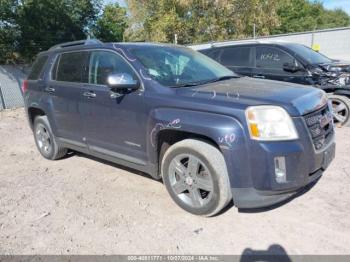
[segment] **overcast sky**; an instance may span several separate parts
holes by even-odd
[[[347,12],[350,16],[350,0],[323,0],[324,6],[328,9],[341,8]],[[109,3],[118,2],[123,6],[125,6],[125,1],[123,0],[104,0],[105,3]]]

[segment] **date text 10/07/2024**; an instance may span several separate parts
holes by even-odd
[[[127,257],[128,261],[220,261],[219,257],[215,256],[205,255],[187,255],[189,256],[183,255],[165,255],[167,256],[159,255],[141,255],[137,256],[129,256]]]

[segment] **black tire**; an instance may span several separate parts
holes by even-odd
[[[36,145],[39,151],[44,158],[51,160],[55,160],[59,159],[63,157],[67,154],[67,148],[60,146],[55,137],[50,126],[47,116],[37,116],[34,121],[34,137]]]
[[[164,155],[161,165],[161,172],[166,189],[172,198],[180,207],[189,212],[196,215],[208,216],[212,216],[220,212],[232,199],[229,179],[226,164],[222,154],[217,148],[210,144],[199,140],[190,139],[186,139],[175,144],[168,148]],[[191,173],[189,166],[189,162],[194,163],[199,162],[195,169],[191,170],[198,170]],[[192,201],[192,195],[200,195],[198,201]],[[205,185],[209,191],[204,190],[201,185]],[[182,166],[177,165],[178,161],[181,161]],[[175,193],[176,189],[181,193]],[[187,168],[185,172],[183,168]],[[203,183],[204,179],[207,182]]]
[[[339,127],[350,126],[350,99],[344,96],[336,95],[329,95],[328,97],[332,104],[334,121],[335,125]]]

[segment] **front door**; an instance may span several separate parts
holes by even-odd
[[[95,153],[102,154],[111,157],[118,158],[139,164],[146,160],[146,123],[147,115],[144,109],[144,92],[141,86],[139,90],[124,94],[117,94],[111,91],[107,84],[107,78],[110,74],[125,73],[130,75],[136,80],[140,81],[137,75],[130,65],[117,53],[110,51],[92,51],[90,56],[89,69],[89,84],[85,86],[83,94],[84,98],[82,105],[82,116],[84,123],[85,138],[91,151]]]
[[[256,65],[253,71],[252,76],[256,78],[268,79],[289,82],[304,84],[305,80],[305,70],[301,70],[296,72],[288,72],[283,69],[283,65],[287,63],[296,65],[302,67],[302,65],[293,57],[282,49],[276,47],[264,46],[256,46]]]

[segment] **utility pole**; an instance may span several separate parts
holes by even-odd
[[[253,27],[253,39],[256,39],[256,25],[254,22]]]
[[[315,32],[317,27],[315,26],[312,33],[311,44],[311,46],[312,48],[315,43]]]
[[[0,110],[5,109],[6,109],[6,107],[4,97],[2,92],[1,85],[0,86],[0,102],[1,102],[0,106]]]

